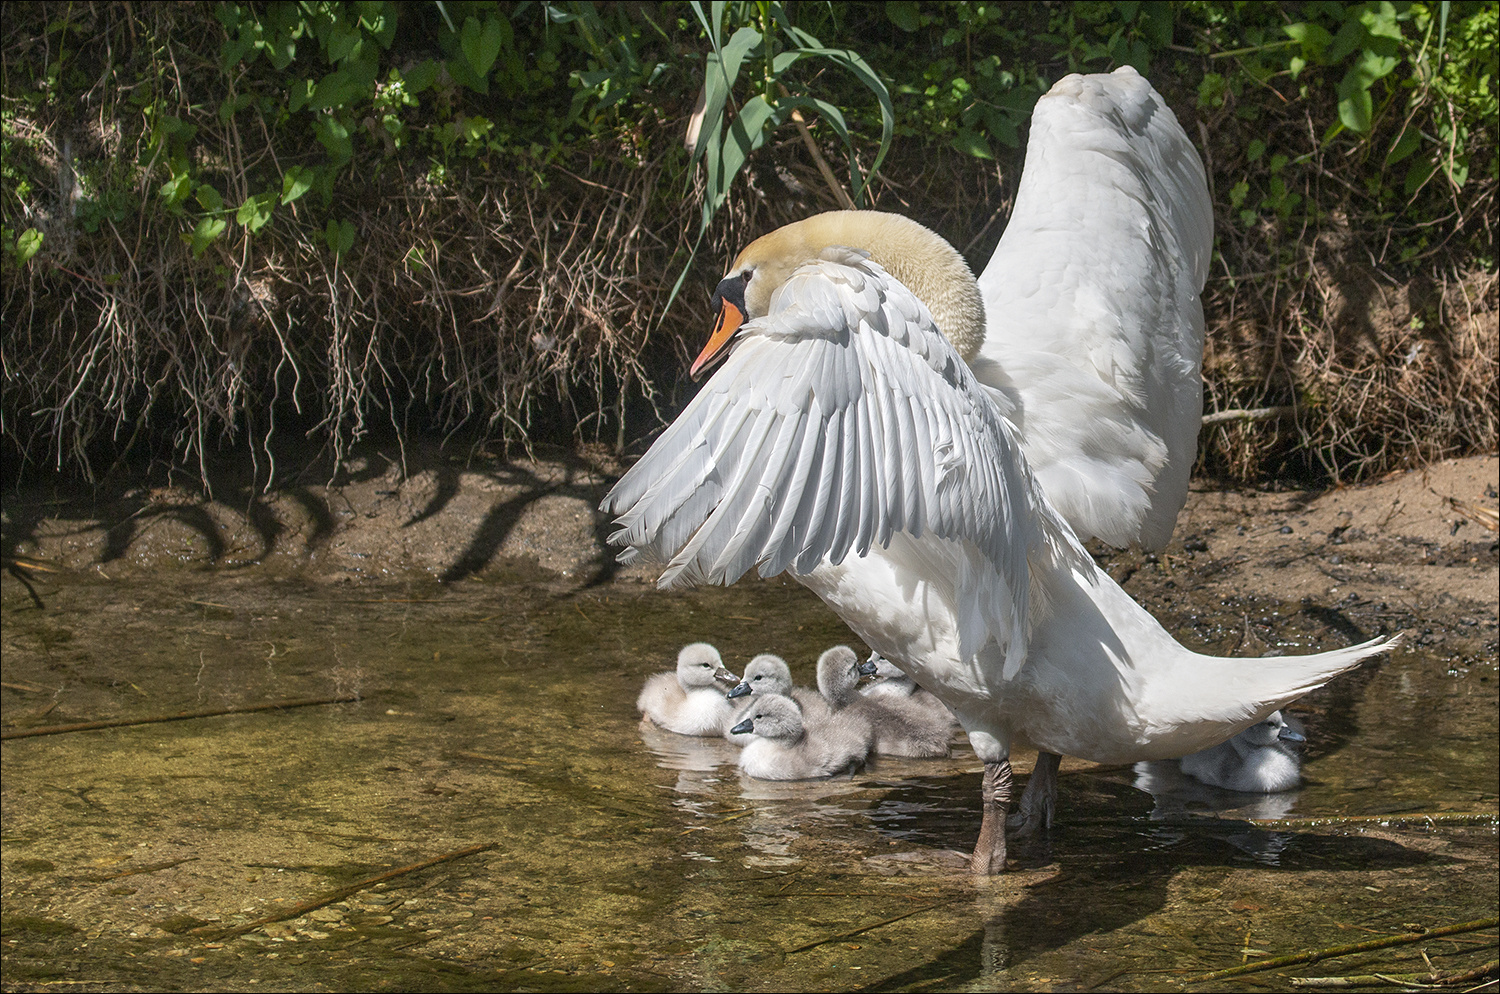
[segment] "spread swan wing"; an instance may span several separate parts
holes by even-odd
[[[925,306],[906,287],[854,250],[833,248],[798,269],[774,295],[768,315],[742,325],[733,351],[680,416],[611,491],[601,508],[618,516],[611,543],[624,547],[621,562],[648,559],[667,563],[658,585],[730,584],[754,566],[765,577],[787,570],[804,575],[824,561],[834,564],[888,545],[894,532],[960,542],[990,566],[967,579],[990,589],[974,594],[991,634],[1009,648],[1023,645],[1028,593],[1028,556],[1082,555],[1032,482],[1013,429],[933,322]]]
[[[1131,68],[1125,67],[1109,75],[1067,76],[1037,103],[1016,203],[1002,240],[979,280],[986,311],[986,342],[975,368],[982,381],[999,390],[1001,407],[1018,428],[1027,459],[1048,497],[1081,537],[1156,548],[1166,544],[1186,494],[1201,416],[1204,319],[1200,299],[1212,251],[1212,209],[1200,156],[1159,94]]]

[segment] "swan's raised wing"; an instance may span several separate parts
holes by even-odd
[[[994,567],[970,582],[990,585],[973,600],[991,606],[983,622],[1003,645],[1024,645],[1029,555],[1055,557],[1082,554],[1030,479],[1011,427],[912,293],[861,253],[834,247],[798,269],[774,295],[768,315],[741,326],[732,353],[677,419],[605,498],[601,509],[619,516],[611,542],[624,547],[621,562],[644,558],[668,562],[658,585],[665,588],[704,583],[731,583],[755,565],[764,577],[789,569],[798,574],[888,545],[894,532],[957,541],[975,550]]]
[[[1131,68],[1108,74],[1064,77],[1037,103],[1014,211],[999,245],[979,280],[986,311],[986,343],[974,368],[982,380],[1002,393],[1001,407],[1019,429],[1027,460],[1048,497],[1081,537],[1156,548],[1165,544],[1185,498],[1201,417],[1201,364],[1204,324],[1200,299],[1212,251],[1212,208],[1199,155],[1158,93]]]

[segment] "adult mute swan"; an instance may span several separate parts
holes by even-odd
[[[982,825],[972,864],[977,873],[1003,871],[1012,743],[1112,764],[1179,756],[1217,744],[1389,644],[1379,640],[1328,653],[1249,660],[1212,658],[1185,650],[1096,565],[1036,481],[1019,423],[1038,433],[1031,445],[1044,452],[1052,445],[1043,425],[1067,420],[1066,405],[1042,419],[999,357],[984,354],[986,301],[961,256],[936,234],[905,218],[869,212],[834,212],[789,225],[751,243],[716,288],[719,323],[692,371],[723,363],[685,410],[607,496],[601,507],[618,517],[621,558],[665,561],[661,588],[732,582],[755,566],[764,577],[786,570],[820,596],[865,642],[939,697],[958,717],[984,764]],[[1150,121],[1137,125],[1113,87],[1070,76],[1053,89],[1065,106],[1094,104],[1101,135],[1149,134]],[[1074,309],[1137,308],[1131,300],[1085,299],[1074,292]],[[1125,147],[1102,155],[1138,177]],[[1148,520],[1152,495],[1143,484],[1138,518]],[[1072,433],[1087,453],[1093,437],[1085,424]]]
[[[1004,415],[1018,428],[1022,448],[1045,494],[1079,537],[1154,551],[1165,547],[1185,498],[1201,419],[1201,364],[1204,322],[1200,299],[1212,252],[1213,222],[1207,179],[1196,151],[1160,95],[1129,66],[1108,74],[1065,77],[1038,103],[1033,117],[1026,161],[1010,221],[979,282],[987,315],[983,348],[971,364],[983,384],[995,388]],[[1060,756],[1042,751],[1011,823],[1021,835],[1052,824]]]

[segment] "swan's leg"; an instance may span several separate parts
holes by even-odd
[[[1039,752],[1035,766],[1026,786],[1016,812],[1010,818],[1007,823],[1013,837],[1024,837],[1052,826],[1056,804],[1058,772],[1061,758],[1058,754]]]
[[[995,762],[986,762],[982,782],[982,819],[979,836],[971,861],[971,870],[977,875],[992,875],[1004,872],[1006,859],[1005,819],[1012,788],[1011,766],[1008,757]]]

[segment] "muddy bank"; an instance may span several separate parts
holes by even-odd
[[[212,498],[174,486],[141,487],[103,503],[36,488],[4,500],[4,554],[45,569],[125,579],[167,569],[254,571],[316,583],[355,584],[408,577],[451,583],[477,578],[522,580],[558,592],[610,585],[624,594],[647,591],[656,574],[648,567],[619,568],[605,546],[610,524],[595,509],[619,467],[606,457],[570,456],[535,462],[464,462],[456,458],[373,453],[360,459],[337,483],[290,486],[266,494],[225,483]],[[1170,547],[1161,556],[1097,549],[1098,559],[1133,595],[1165,618],[1188,619],[1208,603],[1273,601],[1324,612],[1365,632],[1412,627],[1428,644],[1438,639],[1459,655],[1496,652],[1498,534],[1493,530],[1500,462],[1489,456],[1443,462],[1366,485],[1323,492],[1230,490],[1195,484]],[[1246,609],[1241,638],[1249,655],[1275,633],[1257,633]]]

